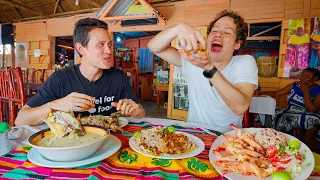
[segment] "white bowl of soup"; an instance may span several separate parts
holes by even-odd
[[[109,130],[105,129],[101,127],[87,126],[82,126],[85,132],[85,136],[68,136],[60,138],[56,138],[52,132],[48,129],[43,130],[36,133],[32,135],[28,138],[28,143],[40,153],[44,158],[54,161],[77,161],[82,160],[96,152],[101,145],[109,134]]]

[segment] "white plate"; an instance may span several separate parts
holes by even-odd
[[[294,179],[298,180],[307,179],[310,175],[312,172],[314,168],[314,157],[311,151],[304,143],[300,141],[296,138],[290,135],[284,133],[282,134],[286,135],[289,140],[289,141],[294,139],[299,141],[301,145],[301,147],[299,151],[305,154],[306,158],[303,162],[303,164],[310,163],[312,164],[308,166],[309,167],[304,168],[302,173]],[[221,135],[215,140],[210,149],[209,156],[210,161],[211,163],[220,174],[223,174],[221,173],[221,169],[219,166],[215,166],[213,162],[219,160],[213,153],[213,149],[214,149],[219,145],[225,142],[227,142],[226,138],[225,138]],[[231,180],[255,180],[260,178],[256,176],[244,176],[239,173],[234,172],[225,174],[224,173],[224,177]],[[262,128],[245,128],[240,130],[242,130],[242,132],[247,132],[253,134],[255,134],[264,129]],[[234,136],[234,131],[230,131],[225,134],[227,134],[233,136]],[[272,178],[270,175],[268,178],[264,178],[267,180],[271,180]],[[306,153],[303,152],[307,151],[306,152]]]
[[[188,137],[191,141],[195,143],[197,146],[194,150],[188,153],[180,154],[166,155],[158,156],[148,153],[145,152],[141,149],[135,144],[135,137],[132,136],[129,141],[129,144],[132,149],[137,152],[143,155],[155,158],[168,159],[182,159],[191,157],[195,156],[199,154],[204,150],[205,146],[202,140],[197,137],[187,133],[181,132],[176,131],[177,134],[183,134]]]
[[[99,161],[100,161],[111,156],[119,150],[121,146],[121,141],[116,137],[112,135],[109,135],[99,149],[95,153],[88,157],[84,159],[79,161],[65,162],[58,162],[49,160],[45,158],[34,148],[33,148],[29,151],[27,156],[29,161],[33,163],[34,164],[45,167],[56,168],[72,168],[82,166],[93,163]]]
[[[122,127],[126,126],[129,122],[126,118],[122,117],[117,118],[119,119],[120,127]],[[111,116],[104,116],[106,118]]]
[[[120,117],[118,118],[120,122],[120,127],[122,127],[126,126],[129,122],[126,118]]]

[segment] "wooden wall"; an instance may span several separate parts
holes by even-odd
[[[218,13],[225,9],[230,9],[230,0],[187,0],[185,1],[170,3],[156,5],[152,6],[161,13],[165,17],[168,19],[168,25],[171,26],[175,25],[179,23],[184,22],[188,23],[194,26],[200,26],[207,25],[213,20],[217,13]]]
[[[19,23],[15,23],[16,29],[16,42],[28,42],[28,57],[29,63],[28,68],[45,69],[52,69],[55,60],[54,53],[55,47],[55,43],[54,36],[71,36],[73,32],[74,24],[80,19],[86,17],[95,17],[95,13],[91,13],[87,14],[84,14],[73,16],[61,18],[55,18],[44,20],[38,21],[34,21]],[[41,49],[41,57],[34,57],[34,49]]]

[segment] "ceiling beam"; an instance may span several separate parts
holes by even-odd
[[[54,9],[53,14],[55,14],[60,1],[61,0],[56,0],[55,8]]]
[[[7,22],[9,22],[1,17],[0,20],[0,21],[6,23]]]
[[[14,8],[17,13],[18,14],[20,18],[25,18],[23,16],[17,8]]]
[[[91,9],[85,9],[81,10],[73,11],[58,13],[57,13],[53,15],[49,15],[48,18],[52,18],[56,17],[69,15],[83,13],[88,13],[96,11],[97,11],[101,8],[93,8]],[[21,19],[17,19],[13,21],[16,22],[31,20],[42,19],[43,19],[43,16],[37,16],[33,17]]]
[[[102,5],[98,3],[93,0],[83,0],[86,2],[89,4],[90,4],[96,7],[100,7],[101,9]]]
[[[17,8],[21,10],[23,10],[35,15],[45,16],[46,17],[47,15],[41,12],[27,7],[17,3],[7,0],[0,0],[0,4],[3,4],[11,6]]]

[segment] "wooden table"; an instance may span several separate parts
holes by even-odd
[[[169,87],[169,84],[156,84],[156,88],[157,100],[157,106],[159,109],[160,100],[160,96],[163,96],[163,92],[165,91],[168,91]]]

